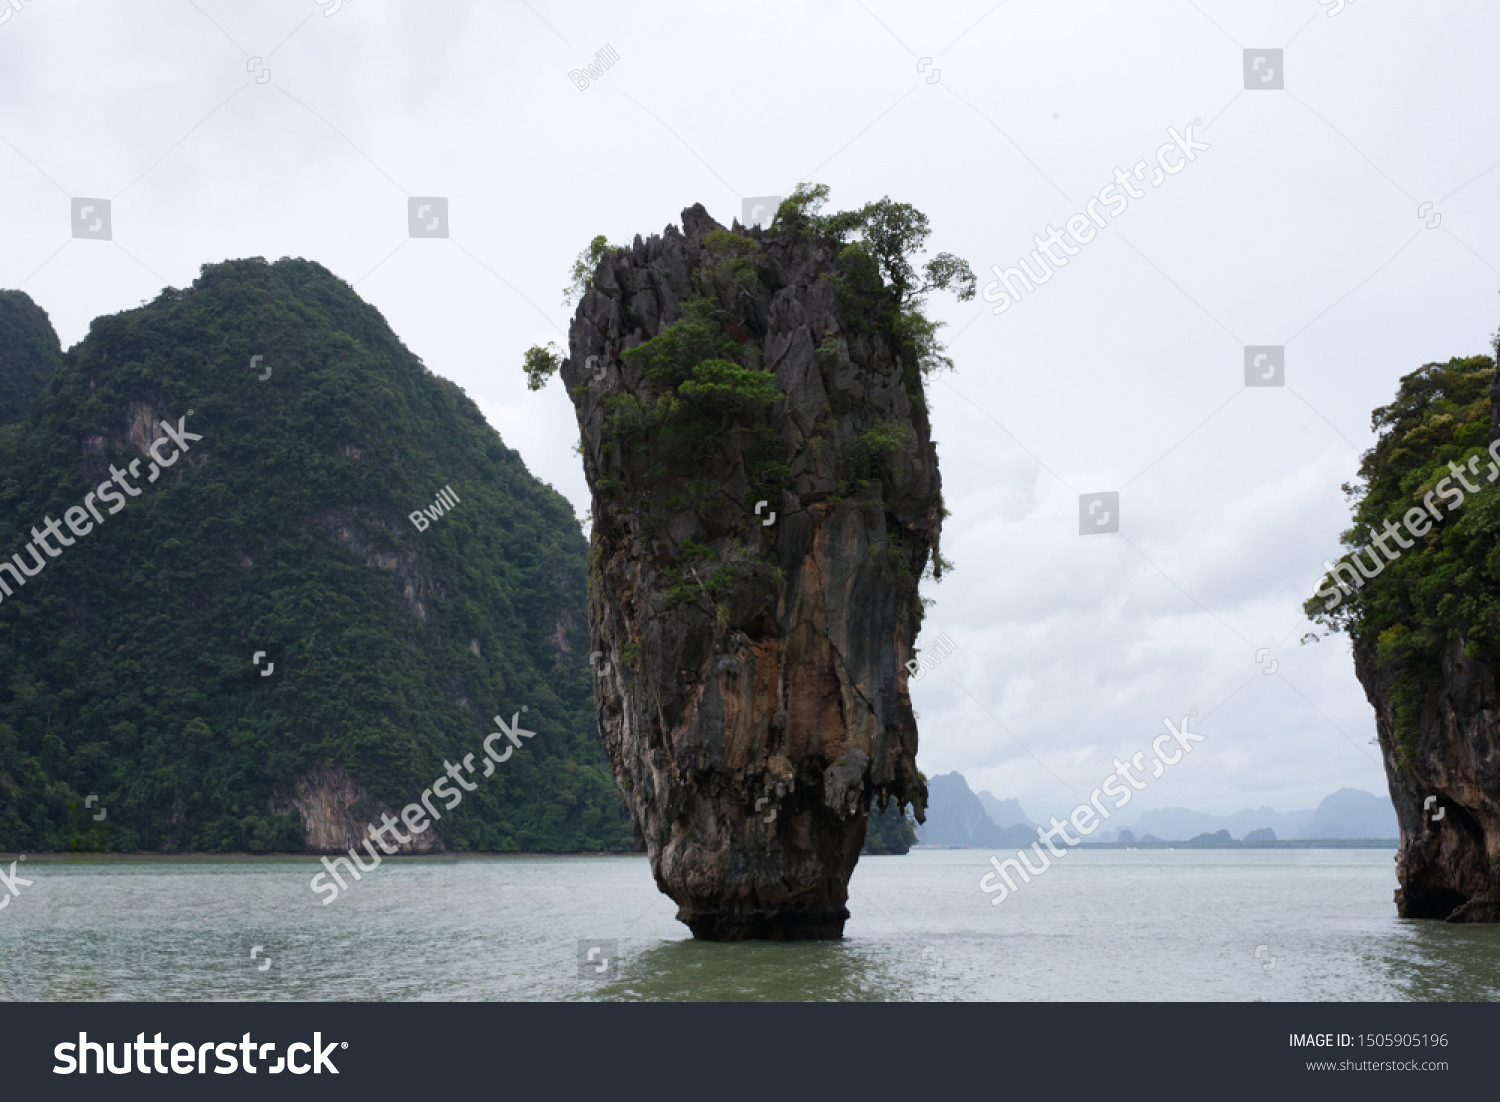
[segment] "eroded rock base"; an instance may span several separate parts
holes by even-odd
[[[695,938],[716,941],[768,940],[785,941],[841,938],[849,912],[842,907],[835,911],[816,911],[798,912],[781,909],[756,913],[731,914],[726,912],[689,914],[680,908],[678,919],[688,925]]]

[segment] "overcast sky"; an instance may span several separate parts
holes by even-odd
[[[518,365],[527,345],[567,333],[560,293],[572,258],[598,232],[618,241],[659,232],[696,201],[727,226],[747,196],[786,195],[800,180],[828,183],[836,210],[889,195],[930,215],[933,248],[966,257],[985,283],[1139,161],[1148,161],[1142,193],[1047,281],[996,317],[989,304],[932,298],[958,369],[931,387],[948,509],[942,549],[957,570],[936,587],[922,644],[945,632],[958,649],[913,687],[925,773],[961,770],[974,788],[1021,799],[1031,816],[1068,811],[1112,769],[1193,708],[1205,739],[1128,808],[1305,809],[1344,785],[1385,794],[1372,718],[1341,636],[1298,646],[1310,626],[1300,612],[1350,516],[1340,488],[1371,441],[1368,416],[1422,363],[1487,352],[1500,315],[1500,72],[1494,64],[1500,7],[1477,0],[1010,0],[916,5],[885,0],[741,5],[352,0],[13,0],[0,34],[0,286],[24,288],[51,316],[66,347],[83,338],[89,322],[193,281],[201,264],[246,256],[305,256],[352,282],[434,372],[462,385],[531,470],[587,512],[573,412],[560,383],[529,393]],[[450,238],[409,238],[408,197],[447,198]],[[1118,491],[1119,533],[1079,535],[1080,494]],[[110,199],[112,241],[73,238],[71,198]],[[1284,346],[1284,386],[1245,386],[1245,346]],[[1157,149],[1190,126],[1201,150],[1153,188]],[[581,90],[569,76],[607,47],[618,59]]]

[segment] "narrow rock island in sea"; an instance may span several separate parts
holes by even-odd
[[[698,205],[683,211],[682,226],[619,249],[597,239],[575,270],[580,297],[561,374],[575,405],[594,512],[589,582],[597,717],[604,745],[661,890],[673,898],[694,936],[714,940],[826,938],[842,934],[848,879],[858,858],[872,801],[925,810],[925,785],[916,767],[917,731],[906,684],[923,611],[917,583],[928,570],[940,576],[941,484],[924,395],[924,376],[949,363],[921,309],[926,292],[945,287],[972,298],[975,279],[964,261],[940,253],[918,271],[909,262],[929,233],[924,215],[888,200],[829,217],[817,214],[827,188],[803,186],[781,205],[771,230],[721,227]],[[535,386],[558,364],[557,354],[534,348],[527,358]]]
[[[1345,490],[1358,500],[1343,559],[1324,563],[1329,572],[1305,607],[1314,620],[1351,635],[1356,673],[1375,711],[1377,732],[1400,831],[1396,901],[1400,916],[1464,922],[1500,922],[1500,704],[1494,673],[1500,665],[1500,425],[1495,360],[1481,356],[1430,364],[1402,378],[1397,399],[1372,414],[1380,438],[1360,464],[1362,484]]]

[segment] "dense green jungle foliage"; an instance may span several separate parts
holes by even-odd
[[[899,855],[906,854],[917,839],[914,820],[910,812],[899,807],[894,799],[889,801],[885,809],[881,811],[878,799],[872,802],[862,853]]]
[[[1478,356],[1429,364],[1403,377],[1395,401],[1371,413],[1380,440],[1362,457],[1358,484],[1343,487],[1355,504],[1353,524],[1342,536],[1344,559],[1363,566],[1358,575],[1341,570],[1342,590],[1327,574],[1304,607],[1311,618],[1334,631],[1344,631],[1394,679],[1396,758],[1411,754],[1424,698],[1439,678],[1442,653],[1454,641],[1461,642],[1471,657],[1500,657],[1500,489],[1490,481],[1500,473],[1488,450],[1491,422],[1490,390],[1496,366],[1490,357]]]
[[[10,425],[24,418],[34,397],[41,393],[62,363],[62,353],[57,336],[45,312],[22,291],[0,290],[0,426]]]
[[[399,808],[481,745],[497,714],[537,733],[435,826],[448,849],[499,852],[633,849],[630,826],[597,739],[588,662],[585,541],[567,500],[531,475],[458,386],[432,375],[349,285],[313,262],[254,258],[207,266],[189,289],[168,289],[146,307],[99,319],[54,370],[45,349],[18,362],[11,349],[37,345],[35,308],[21,295],[0,296],[0,396],[22,392],[33,377],[51,378],[22,423],[0,430],[0,555],[20,553],[47,518],[60,518],[160,434],[163,419],[203,438],[149,485],[140,461],[140,492],[0,602],[0,850],[295,851],[304,848],[304,825],[290,803],[294,779],[342,768],[375,799]],[[448,485],[460,502],[420,531],[408,517]],[[269,679],[250,660],[259,649],[277,666]]]

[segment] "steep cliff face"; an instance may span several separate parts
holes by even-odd
[[[1381,669],[1369,647],[1355,649],[1356,672],[1375,710],[1390,791],[1401,831],[1396,868],[1399,885],[1395,898],[1401,917],[1446,919],[1453,922],[1500,922],[1500,701],[1490,665],[1464,655],[1462,644],[1452,643],[1442,658],[1441,671],[1422,706],[1418,733],[1405,750],[1394,729],[1394,688],[1390,671]]]
[[[1496,692],[1494,635],[1500,587],[1499,494],[1492,484],[1500,474],[1491,457],[1500,452],[1500,382],[1489,359],[1477,358],[1424,368],[1444,398],[1412,403],[1400,418],[1386,416],[1393,429],[1372,454],[1376,462],[1420,472],[1399,483],[1402,502],[1444,514],[1432,532],[1365,583],[1354,633],[1354,667],[1374,711],[1389,788],[1400,828],[1395,898],[1400,916],[1463,922],[1500,922],[1500,695]],[[1445,509],[1428,491],[1458,485],[1452,462],[1477,489]],[[1393,411],[1420,388],[1408,385],[1409,375]]]
[[[286,794],[272,793],[271,808],[280,815],[296,809],[305,833],[307,851],[317,853],[339,853],[358,849],[369,841],[368,826],[382,822],[385,813],[396,819],[402,810],[371,797],[367,790],[350,776],[345,768],[324,766],[315,768],[293,779]],[[403,835],[411,840],[403,844],[394,836],[387,836],[386,844],[402,854],[443,852],[444,848],[439,832],[435,829]]]
[[[682,224],[605,258],[577,310],[562,376],[575,403],[593,504],[590,593],[597,717],[605,748],[660,887],[696,936],[711,939],[837,937],[843,930],[848,877],[858,858],[872,797],[910,803],[922,819],[926,790],[916,768],[917,730],[907,690],[907,670],[922,612],[916,583],[935,554],[942,516],[939,473],[914,353],[891,329],[883,289],[833,244],[810,233],[724,230],[698,205],[683,212]]]

